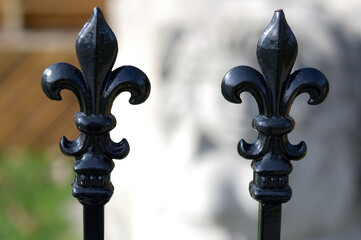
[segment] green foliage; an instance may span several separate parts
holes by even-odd
[[[53,159],[43,151],[38,151],[4,151],[0,152],[0,239],[5,240],[47,240],[51,239],[56,240],[66,240],[76,239],[71,230],[69,221],[67,218],[66,202],[72,201],[70,186],[71,180],[71,167],[69,163],[69,169],[54,166]],[[62,159],[60,160],[65,162],[68,160]],[[54,178],[54,172],[56,173]],[[57,172],[62,171],[62,173]]]

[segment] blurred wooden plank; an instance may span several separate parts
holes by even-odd
[[[91,15],[91,11],[89,11],[88,14],[78,15],[62,14],[64,15],[48,15],[44,14],[40,15],[32,14],[25,14],[24,19],[25,24],[25,28],[47,29],[54,28],[71,28],[73,29],[77,28],[81,29],[83,25],[87,22]]]
[[[24,20],[25,28],[42,28],[40,29],[49,28],[79,28],[83,26],[90,17],[92,13],[94,7],[99,6],[102,10],[104,7],[104,1],[99,1],[79,0],[75,1],[69,0],[23,0],[23,6]]]
[[[58,102],[48,99],[42,91],[40,82],[43,71],[52,64],[62,61],[78,66],[76,57],[74,53],[64,53],[60,52],[31,52],[26,54],[19,52],[0,52],[0,71],[0,109],[3,113],[0,117],[0,148],[8,146],[30,146],[39,145],[44,146],[57,145],[61,136],[64,135],[72,139],[76,138],[79,133],[72,120],[74,115],[79,109],[77,101],[74,95],[68,91],[62,91],[63,100]]]
[[[82,15],[91,13],[93,8],[97,6],[103,9],[104,5],[104,1],[86,0],[50,0],[52,1],[46,0],[23,0],[24,12],[30,14],[45,14],[49,15],[56,14]]]
[[[37,104],[32,107],[31,111],[24,112],[21,121],[17,121],[17,123],[13,125],[13,134],[8,140],[11,145],[40,145],[44,146],[49,144],[54,145],[58,145],[61,136],[65,135],[71,139],[77,136],[78,132],[73,122],[73,115],[80,109],[76,109],[75,99],[72,98],[72,96],[68,96],[67,101],[56,102],[52,102],[48,99]],[[66,129],[71,129],[71,131],[66,132]]]
[[[1,52],[0,61],[0,89],[1,87],[1,83],[2,85],[5,80],[6,76],[10,74],[14,71],[13,68],[17,68],[24,60],[27,56],[27,53],[20,53],[20,52],[15,54],[12,52],[3,51]]]
[[[19,30],[22,28],[23,24],[23,20],[22,16],[23,14],[22,9],[23,3],[22,5],[22,0],[15,0],[7,1],[3,0],[1,1],[0,2],[0,11],[2,23],[2,27],[3,29],[12,30]]]
[[[66,136],[69,140],[74,140],[79,136],[79,131],[76,127],[73,121],[73,117],[79,110],[78,104],[75,104],[75,96],[71,93],[67,91],[63,93],[64,100],[67,99],[67,101],[55,102],[49,105],[47,102],[47,105],[57,109],[56,113],[53,110],[45,111],[39,108],[38,122],[37,125],[40,131],[38,131],[36,135],[29,136],[28,142],[32,142],[33,144],[37,144],[48,145],[47,142],[49,141],[53,142],[57,145],[62,136]],[[40,119],[43,118],[47,119],[47,124],[43,124],[44,121]]]

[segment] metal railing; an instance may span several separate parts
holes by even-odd
[[[43,90],[50,99],[61,100],[60,91],[66,88],[74,93],[79,101],[80,111],[75,114],[74,122],[81,133],[76,140],[70,141],[64,137],[60,141],[60,149],[65,155],[74,157],[74,169],[76,176],[72,186],[72,193],[83,206],[84,240],[104,240],[104,206],[111,198],[114,189],[109,177],[114,166],[113,159],[122,159],[129,153],[129,145],[125,138],[117,144],[110,139],[109,132],[116,126],[115,118],[111,113],[112,102],[120,92],[127,91],[131,93],[130,104],[139,104],[145,101],[150,93],[150,84],[146,75],[136,67],[125,66],[112,70],[117,54],[117,42],[116,38],[104,19],[100,9],[96,7],[91,18],[80,32],[76,41],[76,50],[81,70],[67,63],[56,63],[45,70],[41,82]],[[297,41],[286,21],[282,10],[277,10],[268,26],[259,40],[257,47],[257,57],[263,74],[248,66],[239,66],[231,69],[222,80],[222,94],[231,103],[241,103],[240,94],[245,91],[250,92],[258,103],[259,114],[253,120],[252,125],[258,132],[258,139],[251,144],[241,140],[238,145],[238,152],[242,157],[253,160],[254,179],[250,184],[250,195],[259,202],[259,228],[258,239],[276,240],[280,239],[281,217],[281,204],[290,200],[292,191],[288,183],[288,176],[292,170],[291,160],[301,159],[306,154],[306,144],[302,142],[296,145],[290,144],[286,135],[293,130],[295,123],[289,114],[292,103],[298,95],[305,92],[310,95],[309,105],[320,104],[327,96],[329,88],[327,79],[321,72],[312,68],[301,69],[290,74],[297,55]]]

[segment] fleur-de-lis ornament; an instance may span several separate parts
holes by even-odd
[[[280,204],[288,201],[291,197],[292,192],[288,182],[288,176],[292,170],[291,160],[297,160],[303,158],[306,153],[306,145],[303,141],[296,145],[291,144],[288,140],[287,134],[293,130],[295,124],[289,113],[294,100],[300,93],[308,93],[310,97],[308,104],[315,105],[320,103],[327,97],[329,86],[327,79],[321,72],[313,68],[304,68],[291,73],[298,51],[296,38],[287,23],[282,10],[277,10],[269,24],[259,39],[257,46],[257,56],[260,67],[263,74],[248,66],[239,66],[232,69],[224,76],[221,86],[223,96],[232,103],[241,103],[240,94],[245,91],[250,92],[257,101],[259,113],[252,121],[252,125],[258,132],[257,140],[253,143],[248,143],[242,139],[238,145],[238,151],[241,156],[248,159],[253,159],[252,166],[255,175],[250,185],[250,193],[252,197],[260,202],[262,207],[272,206],[273,210],[269,209],[260,213],[261,218],[268,211],[272,211],[279,206],[279,212],[274,215],[280,215]],[[260,239],[278,239],[275,235],[265,236],[266,232],[261,233]],[[269,222],[268,224],[278,224]]]
[[[111,198],[113,191],[113,186],[110,181],[110,174],[114,166],[113,159],[122,159],[129,153],[128,141],[124,139],[118,143],[113,142],[110,138],[109,132],[116,126],[116,119],[111,113],[112,104],[117,95],[124,91],[131,92],[130,104],[139,104],[145,101],[150,93],[150,83],[146,75],[136,67],[130,66],[123,66],[112,71],[118,50],[116,37],[104,19],[101,10],[96,7],[91,17],[80,32],[76,41],[76,52],[82,70],[66,63],[57,63],[47,68],[44,72],[41,83],[42,89],[49,98],[55,100],[61,100],[60,91],[66,89],[72,91],[77,97],[80,107],[80,111],[74,115],[74,122],[81,133],[76,140],[72,141],[63,136],[60,142],[60,149],[66,155],[74,157],[74,169],[76,176],[72,186],[72,194],[85,206],[91,206],[93,210],[98,206],[103,206]],[[95,237],[90,239],[102,239]]]

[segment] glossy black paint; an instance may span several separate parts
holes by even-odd
[[[118,50],[116,37],[105,21],[100,8],[94,8],[93,14],[78,35],[76,42],[76,52],[82,70],[66,63],[57,63],[47,68],[44,72],[41,83],[42,89],[49,98],[55,100],[61,100],[60,90],[67,89],[73,92],[79,101],[80,111],[74,115],[74,122],[81,133],[76,140],[72,141],[63,136],[60,142],[60,149],[66,155],[74,157],[74,169],[76,176],[72,186],[72,193],[84,206],[84,240],[103,239],[104,233],[103,207],[111,198],[114,188],[110,180],[110,174],[114,167],[113,159],[121,159],[127,156],[129,149],[129,145],[126,139],[116,143],[111,140],[109,133],[116,125],[115,117],[111,113],[111,109],[114,99],[122,92],[127,91],[131,93],[129,103],[134,104],[141,104],[147,99],[150,93],[150,83],[146,75],[136,67],[130,66],[125,66],[112,70]]]
[[[248,66],[239,66],[232,69],[224,76],[221,86],[223,96],[232,103],[241,103],[240,94],[245,91],[250,92],[257,101],[259,113],[253,120],[252,125],[258,132],[258,139],[253,143],[248,143],[242,139],[238,145],[238,151],[241,156],[248,159],[252,159],[252,167],[254,171],[254,177],[249,187],[251,196],[260,203],[259,239],[279,239],[281,220],[281,204],[291,199],[292,191],[288,183],[288,176],[292,170],[291,160],[297,160],[303,158],[306,153],[306,144],[302,141],[296,145],[291,144],[288,140],[287,134],[293,130],[295,124],[293,119],[289,115],[292,103],[297,96],[302,93],[308,93],[310,97],[308,104],[315,105],[321,103],[328,96],[329,85],[325,76],[318,70],[311,68],[300,69],[291,74],[298,50],[296,39],[286,21],[285,16],[282,10],[276,10],[272,19],[260,38],[257,45],[257,56],[260,67],[263,74]]]
[[[281,223],[281,218],[282,208],[281,203],[267,203],[261,202],[259,205],[259,224],[258,239],[269,240],[280,239]]]

